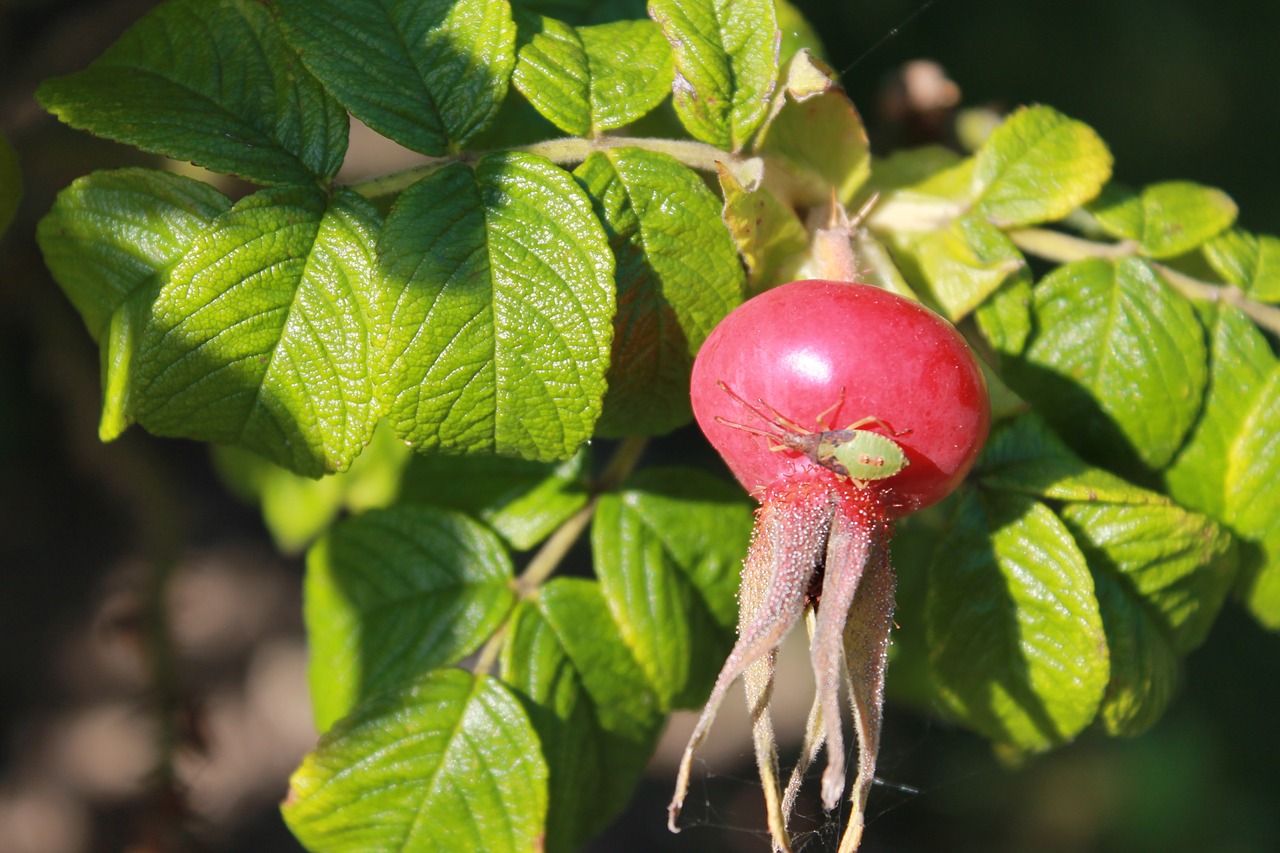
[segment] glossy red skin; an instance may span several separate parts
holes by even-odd
[[[769,439],[716,422],[716,417],[758,427],[762,424],[717,385],[720,380],[753,404],[759,399],[808,429],[818,431],[817,417],[845,395],[843,405],[826,416],[827,429],[841,429],[866,416],[876,416],[892,427],[911,464],[896,475],[868,484],[881,493],[890,516],[901,516],[933,504],[951,492],[970,469],[987,436],[991,417],[985,382],[969,348],[953,326],[922,306],[870,285],[808,280],[780,286],[745,302],[726,317],[705,341],[692,368],[691,401],[699,425],[746,489],[758,497],[786,480],[805,479],[836,484],[836,475],[802,455],[788,450],[771,451]]]

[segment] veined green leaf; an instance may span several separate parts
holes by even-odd
[[[848,203],[868,178],[870,171],[870,148],[865,128],[857,111],[835,79],[835,72],[805,51],[795,55],[788,65],[785,82],[774,97],[775,111],[762,130],[753,150],[769,160],[769,168],[784,171],[789,179],[787,185],[797,192],[790,202],[806,205],[828,204],[833,191],[838,202]]]
[[[549,801],[546,849],[552,853],[571,853],[578,850],[625,806],[648,759],[663,719],[641,670],[622,641],[597,583],[575,578],[557,578],[542,587],[536,599],[521,606],[514,614],[502,655],[502,678],[522,699],[540,741],[549,772]]]
[[[1166,286],[1143,259],[1127,258],[1114,262],[1095,259],[1067,264],[1053,271],[1035,288],[1033,310],[1038,331],[1021,360],[1009,360],[1007,378],[1012,388],[1032,402],[1075,450],[1089,460],[1132,464],[1133,458],[1156,470],[1167,464],[1180,447],[1199,411],[1207,374],[1203,332],[1189,303]]]
[[[231,201],[208,184],[170,173],[147,169],[133,168],[95,172],[80,178],[59,193],[49,213],[39,223],[37,237],[47,266],[82,318],[91,336],[99,341],[106,332],[110,318],[135,296],[148,305],[159,289],[164,273],[179,260],[213,219],[231,207]]]
[[[1059,219],[1098,194],[1111,174],[1112,157],[1106,146],[1091,128],[1043,105],[1016,110],[995,130],[975,156],[972,191],[977,200],[972,212],[1000,227],[1031,224]]]
[[[1255,615],[1268,627],[1280,629],[1280,518],[1280,402],[1280,364],[1265,337],[1240,310],[1221,304],[1200,309],[1209,331],[1211,369],[1204,409],[1185,447],[1164,474],[1170,493],[1179,501],[1229,524],[1235,532],[1255,543],[1257,553],[1244,574],[1243,595]]]
[[[1143,254],[1156,258],[1169,258],[1188,252],[1228,228],[1236,219],[1237,207],[1229,196],[1219,190],[1188,182],[1165,182],[1147,186],[1139,194],[1111,183],[1088,207],[1100,226],[1111,236],[1135,241]]]
[[[515,61],[515,26],[508,0],[274,0],[289,39],[307,66],[352,113],[376,131],[409,148],[433,156],[459,149],[490,123],[501,105]]]
[[[207,184],[168,173],[140,168],[90,173],[62,191],[36,231],[47,266],[83,319],[92,337],[99,342],[104,403],[98,432],[103,442],[116,439],[133,420],[131,368],[151,307],[167,274],[215,217],[229,209],[231,201]]]
[[[3,235],[13,220],[22,196],[22,176],[16,153],[4,137],[0,135],[0,235]]]
[[[446,166],[403,192],[382,231],[378,252],[383,271],[397,291],[391,340],[382,387],[390,405],[390,419],[399,434],[417,447],[455,452],[494,452],[547,461],[569,457],[591,434],[601,406],[610,351],[614,307],[614,261],[604,230],[592,212],[590,200],[567,173],[538,156],[514,153],[485,156],[473,170],[459,164]]]
[[[1045,505],[1023,494],[967,492],[960,497],[955,525],[940,545],[930,570],[927,600],[928,640],[935,681],[943,704],[956,717],[990,739],[1023,752],[1041,751],[1070,740],[1090,723],[1098,711],[1109,677],[1107,646],[1094,585],[1084,559],[1071,534]]]
[[[618,149],[591,155],[574,173],[584,186],[605,226],[617,266],[617,311],[607,392],[597,434],[607,436],[666,433],[691,419],[688,386],[693,359],[702,342],[719,321],[742,300],[745,282],[732,238],[723,223],[719,203],[698,175],[668,156],[639,149]]]
[[[477,649],[505,617],[514,601],[512,565],[500,541],[490,530],[460,514],[428,507],[403,506],[354,516],[338,524],[308,552],[305,591],[305,612],[311,656],[309,679],[317,727],[324,730],[369,696],[395,689],[440,666],[451,664]]]
[[[795,271],[803,260],[810,241],[808,232],[792,208],[784,204],[767,188],[761,187],[751,190],[745,188],[727,167],[717,164],[721,190],[724,198],[722,216],[746,265],[749,293],[758,293],[772,286],[795,280]]]
[[[532,853],[541,850],[547,804],[547,773],[536,734],[521,704],[501,681],[456,670],[439,670],[400,690],[369,699],[325,735],[291,778],[289,795],[282,808],[287,826],[308,849],[330,853],[387,853],[407,851],[484,851],[488,853]]]
[[[1030,274],[1024,257],[1004,233],[985,220],[975,216],[964,216],[954,220],[945,228],[924,234],[913,244],[921,272],[929,284],[932,296],[950,320],[957,322],[975,309],[1011,276],[1018,275],[1030,281]]]
[[[1254,235],[1237,227],[1226,231],[1204,244],[1203,250],[1206,258],[1215,271],[1226,281],[1241,288],[1259,300],[1270,302],[1280,302],[1280,238],[1272,235]]]
[[[242,200],[208,226],[173,270],[153,305],[134,359],[132,406],[138,422],[154,434],[241,445],[299,473],[314,476],[346,469],[370,438],[379,414],[373,391],[373,366],[384,344],[375,316],[385,311],[386,293],[374,269],[373,246],[379,218],[367,201],[344,189],[330,199],[313,187],[267,189]]]
[[[727,150],[738,151],[747,144],[766,116],[769,100],[777,80],[779,34],[773,0],[650,0],[649,14],[660,25],[673,50],[675,67],[673,94],[676,111],[688,132],[697,139]]]
[[[1028,412],[999,425],[991,434],[974,469],[974,475],[985,488],[1023,494],[1045,500],[1092,503],[1131,504],[1169,503],[1166,497],[1133,485],[1106,470],[1088,465],[1068,449],[1035,412]]]
[[[623,491],[602,496],[592,526],[592,545],[597,576],[614,620],[663,709],[700,706],[731,643],[731,629],[737,620],[735,595],[751,526],[751,512],[737,490],[698,471],[681,469],[648,469],[630,480]]]
[[[466,512],[493,528],[516,549],[529,550],[586,505],[590,498],[587,481],[590,473],[590,453],[584,448],[567,460],[559,462],[539,462],[516,458],[481,454],[454,456],[439,454],[415,455],[404,476],[400,500],[407,503],[434,505]]]
[[[44,82],[36,95],[43,106],[67,124],[100,136],[265,184],[308,183],[331,178],[341,165],[347,147],[348,119],[346,112],[298,62],[277,29],[265,4],[252,0],[167,0],[141,19],[86,70]]]
[[[625,21],[575,28],[545,16],[521,27],[536,30],[521,48],[512,81],[540,113],[566,132],[583,137],[626,125],[648,113],[666,98],[672,73],[671,49],[657,26],[650,20]]]
[[[1235,555],[1230,536],[1205,517],[1169,504],[1109,504],[1069,503],[1062,510],[1063,519],[1078,540],[1093,573],[1111,657],[1111,677],[1101,711],[1102,721],[1111,734],[1137,735],[1151,726],[1164,712],[1176,682],[1179,658],[1202,642],[1234,581]]]

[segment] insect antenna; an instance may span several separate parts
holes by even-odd
[[[762,411],[735,392],[722,380],[718,380],[716,384],[732,398],[762,421],[773,427],[781,434],[785,434],[788,429],[800,434],[806,434],[810,431],[779,412],[763,400],[758,400],[759,405],[768,410],[774,417],[770,418]],[[758,429],[752,429],[740,424],[734,424],[717,416],[716,420],[727,425],[740,427],[759,434],[779,436],[777,434],[765,432]]]

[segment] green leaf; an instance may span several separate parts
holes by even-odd
[[[996,427],[985,445],[973,472],[984,488],[1021,494],[1045,500],[1126,504],[1167,503],[1164,497],[1131,484],[1106,470],[1088,465],[1070,451],[1036,413],[1030,411]]]
[[[779,54],[780,60],[784,63],[788,61],[801,49],[806,49],[813,56],[820,60],[826,61],[826,51],[813,26],[795,6],[787,0],[775,0],[776,16],[781,35]]]
[[[513,618],[502,657],[502,678],[522,699],[540,741],[549,772],[550,794],[547,822],[547,851],[565,853],[579,850],[626,805],[649,757],[663,720],[642,673],[612,622],[599,584],[581,579],[557,578],[542,587],[536,599],[520,607]]]
[[[1009,278],[986,300],[974,312],[974,318],[984,337],[1001,356],[1009,357],[1021,355],[1032,330],[1031,312],[1030,308],[1033,297],[1032,283],[1029,276],[1021,275]]]
[[[617,310],[607,394],[596,434],[610,436],[665,433],[690,421],[689,380],[694,356],[711,329],[742,300],[745,280],[733,241],[721,218],[719,202],[697,174],[666,155],[632,148],[592,154],[575,172],[605,225],[617,266]]]
[[[483,157],[473,170],[459,164],[445,166],[403,192],[382,229],[378,258],[398,295],[382,387],[390,405],[390,419],[400,435],[421,449],[454,452],[495,452],[546,461],[570,456],[592,433],[605,389],[615,304],[612,255],[603,228],[592,213],[590,200],[567,173],[540,157],[512,152]]]
[[[770,168],[786,174],[787,186],[796,192],[789,202],[804,205],[828,204],[834,191],[838,202],[848,203],[870,175],[870,150],[866,130],[857,111],[837,82],[835,72],[805,51],[795,55],[788,66],[785,83],[774,97],[774,114],[763,128],[754,148],[756,153],[767,158]]]
[[[650,0],[649,11],[672,46],[675,66],[674,105],[681,122],[694,138],[726,150],[738,151],[747,144],[766,116],[769,98],[777,81],[779,32],[772,0]]]
[[[1280,365],[1263,334],[1240,310],[1221,305],[1201,309],[1208,331],[1211,368],[1203,411],[1188,442],[1163,475],[1171,495],[1183,504],[1235,525],[1242,511],[1257,504],[1263,515],[1252,528],[1239,531],[1254,538],[1272,527],[1280,510],[1280,492],[1275,481],[1280,480],[1280,460],[1273,455],[1256,455],[1280,434],[1280,412],[1276,411],[1275,400],[1280,384]]]
[[[648,469],[630,480],[624,490],[601,497],[592,526],[592,545],[597,576],[615,622],[664,711],[676,707],[696,707],[703,701],[730,646],[731,630],[737,619],[735,595],[751,526],[751,513],[739,490],[694,469]]]
[[[307,183],[331,178],[340,167],[347,148],[348,115],[302,67],[280,35],[265,4],[247,0],[168,0],[146,15],[85,70],[44,82],[36,94],[41,104],[65,123],[93,134],[266,184]]]
[[[1036,405],[1055,430],[1088,460],[1130,465],[1134,456],[1144,465],[1158,469],[1170,461],[1197,417],[1206,381],[1206,357],[1202,330],[1189,303],[1166,286],[1143,259],[1128,258],[1113,262],[1095,259],[1071,263],[1055,269],[1035,289],[1033,310],[1037,332],[1021,360],[1009,361],[1006,376],[1012,388]]]
[[[935,301],[952,322],[957,322],[975,309],[1013,275],[1031,279],[1025,258],[1004,233],[983,219],[971,215],[954,219],[947,227],[922,235],[914,246],[920,270],[927,281]]]
[[[153,305],[134,360],[132,401],[138,422],[154,434],[240,445],[298,473],[313,476],[345,469],[369,440],[379,413],[373,394],[373,364],[383,346],[374,316],[385,311],[386,292],[374,270],[373,245],[379,217],[366,200],[345,189],[331,198],[311,187],[267,189],[243,199],[212,222],[173,270]]]
[[[733,237],[747,270],[749,293],[758,293],[773,286],[795,280],[795,271],[803,260],[809,245],[809,234],[792,208],[782,203],[769,189],[762,187],[750,190],[743,186],[733,172],[722,164],[716,163],[724,203],[722,217]]]
[[[566,132],[581,137],[630,124],[659,105],[668,95],[672,69],[671,50],[659,28],[650,20],[625,21],[575,28],[545,16],[521,27],[536,30],[519,49],[519,56],[512,81],[540,113]]]
[[[1237,227],[1226,231],[1204,244],[1204,253],[1211,266],[1225,281],[1241,288],[1259,300],[1270,302],[1280,302],[1280,239],[1272,235],[1256,236]]]
[[[514,547],[521,550],[532,548],[588,503],[589,496],[590,453],[584,448],[567,460],[560,462],[541,462],[489,455],[450,456],[437,454],[415,455],[405,474],[400,498],[402,502],[435,505],[465,512],[481,520],[499,533]]]
[[[289,795],[282,808],[287,826],[307,849],[329,853],[386,853],[406,851],[485,851],[489,853],[533,853],[540,850],[547,805],[547,772],[532,725],[516,697],[498,680],[457,670],[432,671],[412,686],[368,700],[327,734],[291,778]]]
[[[286,34],[306,65],[354,115],[383,135],[411,149],[434,156],[456,151],[491,122],[502,102],[515,61],[515,26],[507,0],[275,0]]]
[[[0,235],[4,234],[15,217],[22,194],[22,175],[17,155],[7,140],[0,135]]]
[[[308,551],[305,590],[305,612],[311,656],[309,680],[317,725],[322,731],[364,699],[409,682],[432,669],[456,662],[478,648],[496,629],[514,602],[512,565],[500,541],[490,530],[458,513],[418,506],[373,511],[344,520]]]
[[[210,185],[171,173],[147,169],[133,168],[95,172],[80,178],[59,193],[51,209],[38,225],[37,238],[47,266],[82,318],[91,336],[99,341],[106,332],[111,317],[133,298],[148,304],[158,290],[165,272],[178,261],[213,219],[228,209],[232,202]]]
[[[1136,241],[1142,254],[1155,258],[1169,258],[1188,252],[1228,228],[1236,219],[1237,207],[1229,196],[1219,190],[1188,182],[1165,182],[1147,186],[1139,194],[1112,183],[1088,208],[1100,225],[1110,236]]]
[[[976,202],[972,212],[1003,228],[1057,220],[1097,195],[1111,174],[1112,157],[1106,146],[1090,127],[1043,106],[1033,106],[1015,111],[991,135],[976,155],[972,186]]]
[[[103,442],[118,437],[133,419],[131,367],[151,307],[168,273],[210,223],[230,207],[231,201],[207,184],[169,173],[143,169],[95,172],[76,181],[59,194],[52,208],[37,226],[37,238],[48,268],[83,319],[92,337],[100,343],[104,401],[99,432]]]
[[[1202,642],[1233,584],[1235,563],[1230,537],[1208,518],[1168,504],[1129,505],[1072,503],[1062,508],[1063,519],[1078,541],[1093,572],[1111,656],[1111,679],[1100,715],[1109,733],[1135,735],[1147,729],[1161,716],[1171,697],[1180,658]]]
[[[255,454],[237,447],[214,447],[213,457],[215,466],[224,482],[246,501],[260,506],[264,522],[277,548],[287,554],[298,554],[325,531],[343,510],[357,513],[390,505],[395,499],[404,468],[412,455],[386,426],[378,426],[370,442],[347,471],[317,479],[302,477]]]
[[[950,713],[989,739],[1024,752],[1040,751],[1070,740],[1094,719],[1108,681],[1106,638],[1090,572],[1069,531],[1045,505],[1025,495],[968,492],[961,496],[954,527],[941,543],[930,569],[927,600],[928,642],[939,698]]]
[[[1280,462],[1277,438],[1280,434],[1280,364],[1263,334],[1241,311],[1222,304],[1202,308],[1210,343],[1211,371],[1203,411],[1185,447],[1163,476],[1173,498],[1229,524],[1235,532],[1257,544],[1257,552],[1244,575],[1243,592],[1247,603],[1262,623],[1272,628],[1280,628]]]
[[[645,16],[645,0],[512,0],[512,5],[518,8],[559,20],[576,26],[633,19]]]

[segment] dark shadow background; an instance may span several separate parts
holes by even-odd
[[[41,113],[30,96],[41,78],[81,68],[151,4],[145,0],[0,0],[0,130],[19,152],[27,184],[19,219],[0,243],[0,853],[133,850],[297,851],[275,812],[290,767],[312,738],[299,700],[303,651],[298,612],[301,562],[276,555],[256,513],[232,499],[213,474],[205,448],[131,431],[111,446],[97,442],[97,352],[68,304],[42,269],[33,229],[59,188],[92,169],[148,162],[135,151],[67,130]],[[1188,178],[1225,189],[1239,203],[1244,227],[1280,233],[1280,4],[1243,0],[1089,0],[1031,3],[1020,0],[865,0],[803,3],[871,126],[882,81],[908,59],[934,58],[961,87],[966,106],[1044,102],[1093,126],[1113,149],[1117,177],[1132,184]],[[1215,851],[1257,853],[1280,850],[1280,739],[1274,724],[1280,700],[1280,642],[1230,605],[1206,645],[1189,658],[1181,692],[1164,720],[1140,740],[1108,740],[1094,735],[1017,771],[1006,771],[979,739],[902,708],[889,707],[879,773],[888,782],[872,792],[864,851]],[[599,852],[767,850],[749,747],[694,785],[681,836],[670,836],[663,826],[673,775],[657,764],[624,817],[589,849]],[[163,609],[172,623],[179,676],[156,687],[143,648],[150,558],[173,556],[173,592]],[[174,710],[180,783],[193,795],[194,815],[178,799],[139,795],[151,769],[156,734],[142,709],[156,700]],[[808,802],[815,831],[806,850],[834,849],[839,829]],[[666,445],[676,454],[699,439],[684,430]]]

